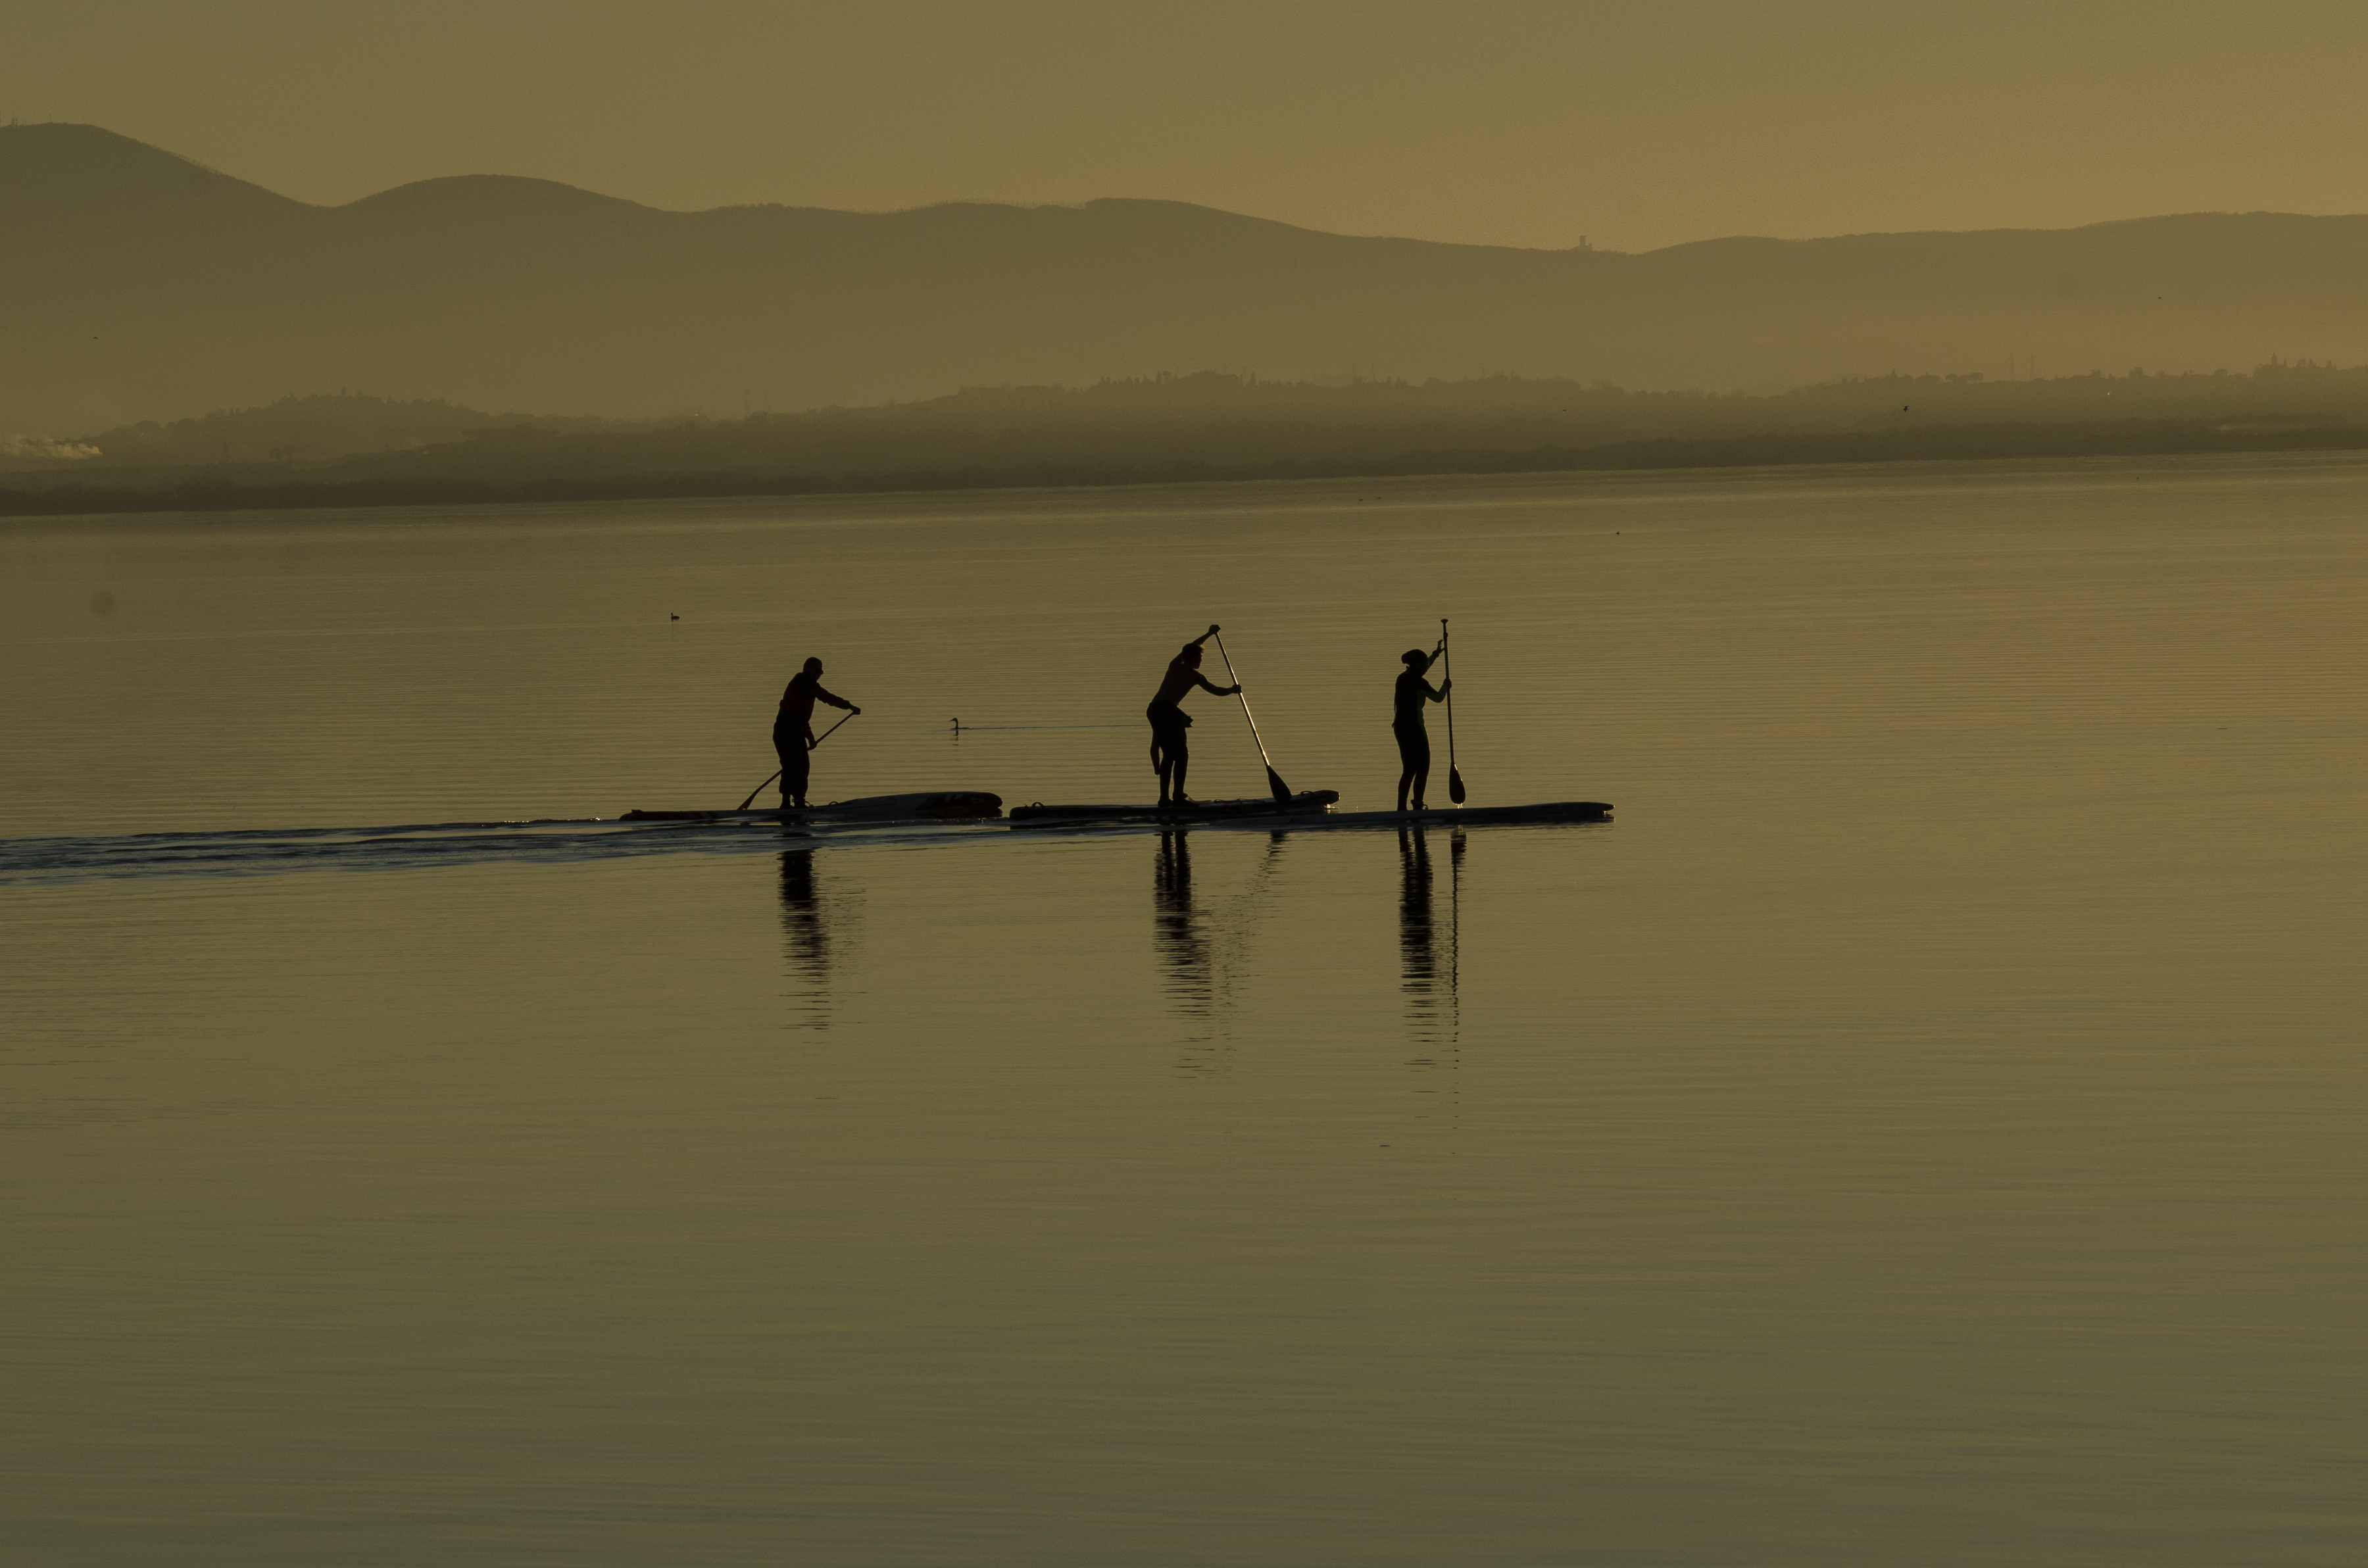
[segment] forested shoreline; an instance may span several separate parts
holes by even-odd
[[[222,511],[952,491],[1537,472],[1611,472],[2007,459],[2169,456],[2258,452],[2368,450],[2368,426],[2231,429],[2210,422],[2132,422],[2106,425],[1943,426],[1914,431],[1646,441],[1583,449],[1423,452],[1372,462],[1273,461],[1229,465],[1188,460],[1161,465],[932,470],[835,476],[691,472],[502,481],[430,475],[339,481],[242,483],[194,478],[167,488],[144,489],[69,484],[39,492],[0,487],[0,516],[63,516],[131,512]]]

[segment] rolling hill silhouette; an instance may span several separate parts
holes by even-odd
[[[876,215],[772,206],[670,213],[536,179],[471,176],[423,181],[334,209],[302,204],[92,126],[0,127],[0,320],[10,371],[0,386],[0,430],[69,431],[350,386],[397,398],[448,398],[474,406],[631,416],[702,410],[723,414],[936,396],[967,384],[1083,383],[1159,369],[1234,369],[1279,377],[1569,375],[1639,387],[1762,387],[1901,369],[2004,369],[2008,352],[2037,352],[2042,371],[2248,368],[2273,353],[2353,362],[2368,358],[2368,217],[2205,214],[2127,221],[2072,230],[1861,235],[1804,242],[1728,238],[1646,253],[1547,252],[1334,235],[1174,202],[1109,199],[1073,208],[954,204]]]

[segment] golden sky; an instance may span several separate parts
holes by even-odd
[[[1331,231],[1519,245],[1639,249],[1742,233],[1793,237],[1884,230],[2042,227],[2200,210],[2368,211],[2358,83],[2368,74],[2368,7],[2355,4],[1731,4],[1074,3],[848,4],[211,0],[202,5],[12,0],[0,61],[0,119],[94,122],[308,201],[337,204],[407,181],[463,172],[535,175],[673,210],[761,201],[881,210],[955,199],[1052,203],[1121,195],[1186,200]]]

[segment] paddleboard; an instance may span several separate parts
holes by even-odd
[[[811,806],[805,809],[699,812],[632,810],[618,820],[632,822],[753,822],[784,820],[812,822],[870,820],[972,820],[999,816],[1002,803],[998,795],[975,791],[935,791],[861,798]]]
[[[1613,807],[1606,802],[1568,801],[1474,808],[1431,808],[1417,812],[1393,811],[1313,814],[1280,813],[1224,819],[1204,824],[1212,827],[1265,831],[1299,830],[1323,828],[1440,827],[1497,824],[1608,822]]]
[[[1271,795],[1235,800],[1190,802],[1182,807],[1162,807],[1156,804],[1050,805],[1040,803],[1013,807],[1008,815],[1015,825],[1099,821],[1212,820],[1229,816],[1276,813],[1279,809]],[[1292,796],[1287,810],[1293,813],[1325,812],[1340,798],[1336,790],[1310,790]]]

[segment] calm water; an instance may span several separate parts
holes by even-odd
[[[0,525],[0,1557],[30,1564],[2356,1563],[2362,1556],[2363,930],[2368,464],[2277,459],[215,517]],[[1147,797],[1142,705],[1175,643],[1218,619],[1283,776],[1369,809],[1390,794],[1389,681],[1452,617],[1458,756],[1475,804],[1591,797],[1618,804],[1611,825],[1395,834],[630,833],[605,822],[630,807],[730,807],[774,766],[765,734],[781,682],[809,652],[866,711],[815,756],[818,796],[987,788],[1013,801]],[[1256,794],[1263,777],[1238,710],[1197,696],[1196,793]]]

